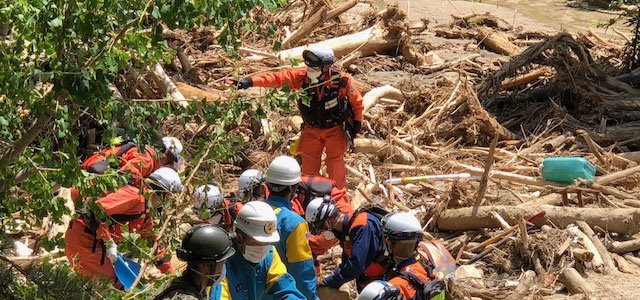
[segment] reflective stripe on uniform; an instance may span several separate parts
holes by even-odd
[[[335,99],[325,102],[325,109],[330,109],[334,107],[338,104],[338,100],[336,97]]]

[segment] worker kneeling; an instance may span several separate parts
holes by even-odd
[[[417,252],[418,243],[422,240],[422,227],[418,219],[411,213],[399,212],[401,213],[391,213],[385,216],[382,220],[383,232],[389,255],[394,264],[392,268],[386,272],[384,279],[401,290],[402,299],[407,300],[428,300],[433,299],[444,300],[444,282],[437,280],[433,280],[430,267]]]
[[[187,232],[183,238],[181,247],[176,250],[179,259],[187,262],[187,269],[181,276],[176,278],[155,297],[154,300],[176,299],[187,300],[201,300],[208,299],[207,294],[207,288],[216,285],[225,277],[226,271],[225,264],[228,258],[235,254],[229,234],[219,227],[208,224],[202,224],[194,227]]]
[[[386,269],[383,265],[384,255],[384,247],[382,239],[382,230],[380,222],[376,216],[365,211],[358,211],[353,214],[343,214],[336,206],[334,200],[317,198],[308,205],[304,214],[313,234],[323,233],[331,238],[337,237],[343,250],[343,258],[342,263],[332,275],[320,281],[319,288],[324,286],[337,289],[346,282],[356,279],[358,290],[362,289],[367,284],[373,280],[382,278]]]
[[[293,277],[288,273],[286,268],[273,244],[279,241],[280,237],[276,229],[277,218],[272,208],[263,201],[253,201],[245,204],[239,212],[234,224],[236,236],[233,240],[233,247],[236,252],[226,263],[226,276],[220,285],[212,287],[211,299],[216,300],[220,299],[225,300],[231,299],[238,300],[259,300],[268,295],[276,299],[294,300],[306,299],[296,287],[296,283]]]

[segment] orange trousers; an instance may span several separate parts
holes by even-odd
[[[94,249],[94,236],[85,231],[86,226],[77,220],[72,220],[71,225],[66,232],[65,237],[66,246],[65,253],[74,271],[82,275],[89,276],[92,280],[101,277],[111,280],[116,285],[120,285],[116,277],[113,265],[104,252],[103,247],[102,240],[96,240]]]
[[[302,157],[302,163],[301,170],[303,174],[312,175],[320,175],[320,171],[322,160],[322,153],[326,151],[326,161],[325,161],[328,177],[336,181],[336,188],[344,188],[346,181],[346,169],[344,159],[344,154],[348,148],[348,144],[347,137],[340,125],[329,129],[320,129],[305,125],[302,131],[299,143],[299,147]]]

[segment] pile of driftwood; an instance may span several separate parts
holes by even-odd
[[[275,15],[257,10],[254,14],[277,25],[276,37],[281,40],[281,51],[272,51],[273,39],[255,31],[246,31],[238,57],[230,57],[214,41],[221,32],[203,28],[189,32],[164,31],[165,38],[178,54],[172,63],[132,69],[114,84],[122,97],[131,101],[178,101],[182,106],[193,100],[226,101],[241,93],[260,103],[265,91],[255,87],[242,93],[224,86],[225,77],[245,76],[288,67],[290,59],[300,59],[302,51],[312,43],[323,43],[334,48],[340,66],[352,72],[365,101],[364,131],[354,142],[353,151],[346,156],[348,185],[355,206],[375,202],[391,209],[415,211],[423,220],[426,234],[443,241],[462,267],[448,285],[454,298],[517,299],[527,296],[583,293],[589,298],[598,296],[593,284],[583,277],[590,272],[640,272],[640,240],[633,236],[640,232],[640,139],[640,104],[635,73],[619,74],[621,46],[603,39],[592,32],[587,35],[553,34],[522,31],[489,14],[455,16],[449,25],[430,25],[427,20],[412,25],[395,6],[378,12],[355,0],[332,6],[326,1],[295,1]],[[265,169],[272,157],[289,152],[289,142],[297,139],[302,121],[300,117],[273,110],[264,120],[254,120],[245,113],[241,127],[229,128],[229,133],[244,137],[242,162],[230,162],[215,172],[226,172],[224,178],[250,166]],[[539,166],[545,157],[578,156],[586,158],[598,168],[596,179],[563,184],[542,180]],[[403,176],[470,173],[465,179],[421,182],[394,186],[382,183],[384,179]],[[211,129],[208,125],[193,124],[172,133],[184,140],[187,156],[196,146],[194,140]],[[394,86],[373,77],[370,69],[391,70],[404,79]],[[332,252],[322,260],[329,267],[339,263],[339,254]],[[437,52],[455,50],[456,56],[443,60]],[[429,46],[436,39],[448,41],[441,49]],[[225,189],[234,189],[232,182]]]

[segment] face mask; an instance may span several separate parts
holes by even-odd
[[[247,260],[253,263],[258,263],[268,254],[270,249],[270,245],[260,246],[255,246],[245,245],[244,250],[243,257]]]
[[[320,79],[318,78],[322,75],[322,71],[318,71],[312,68],[308,68],[307,71],[307,77],[312,80],[315,79]]]

